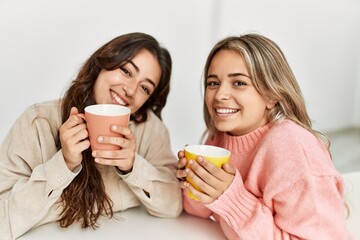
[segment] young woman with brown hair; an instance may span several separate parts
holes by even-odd
[[[84,64],[62,99],[33,105],[26,110],[14,124],[1,146],[0,153],[0,228],[1,238],[10,239],[16,238],[32,228],[49,222],[58,221],[63,228],[79,221],[84,228],[97,226],[97,220],[102,214],[112,218],[114,212],[121,211],[143,204],[150,214],[160,217],[177,217],[182,209],[180,188],[174,175],[176,159],[171,150],[168,131],[161,119],[161,113],[169,93],[172,62],[169,52],[158,43],[152,36],[142,33],[130,33],[115,38],[98,49]],[[123,105],[131,109],[131,120],[128,127],[113,126],[113,131],[120,133],[123,137],[112,137],[102,136],[98,141],[119,145],[122,150],[106,151],[91,151],[85,122],[78,114],[83,113],[85,106],[102,103]]]

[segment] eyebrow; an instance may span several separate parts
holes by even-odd
[[[243,73],[231,73],[227,74],[228,77],[232,77],[243,76],[248,78],[251,79],[250,76],[247,75]],[[210,74],[207,76],[207,80],[209,78],[214,78],[219,79],[219,77],[215,74]]]
[[[127,63],[129,63],[135,68],[136,72],[139,72],[140,70],[136,64],[132,61],[131,60],[127,60]],[[144,79],[151,84],[151,86],[152,84],[155,89],[156,87],[156,85],[153,80],[152,80],[148,78]]]

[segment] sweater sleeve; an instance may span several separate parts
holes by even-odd
[[[48,121],[43,118],[34,118],[32,114],[28,111],[17,120],[8,134],[1,146],[0,153],[0,233],[2,239],[15,239],[50,216],[57,217],[59,211],[55,206],[63,191],[81,170],[81,167],[74,173],[67,169],[61,151],[56,151],[55,142]],[[53,155],[48,155],[51,148]]]
[[[273,201],[275,213],[263,203],[262,199],[256,197],[244,188],[238,172],[233,182],[224,194],[217,200],[206,206],[220,216],[223,222],[221,226],[229,239],[318,239],[352,239],[347,232],[343,221],[338,219],[344,219],[342,210],[341,197],[336,186],[334,179],[322,178],[317,178],[312,183],[306,180],[300,181],[286,189],[281,193],[274,197]]]
[[[169,134],[167,128],[152,114],[150,121],[134,130],[137,138],[137,152],[132,171],[125,175],[120,175],[124,181],[146,208],[150,214],[160,217],[168,217],[173,218],[179,216],[182,210],[182,200],[181,189],[175,174],[176,157],[171,151]]]

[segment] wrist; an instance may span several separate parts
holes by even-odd
[[[127,170],[124,170],[120,169],[117,165],[116,168],[120,174],[125,175],[131,172],[132,170],[132,166],[131,168]]]

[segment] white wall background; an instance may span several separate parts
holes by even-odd
[[[140,31],[152,34],[171,52],[173,60],[173,70],[171,90],[164,112],[164,120],[170,131],[174,154],[186,144],[198,142],[204,129],[202,114],[202,91],[201,84],[203,68],[207,55],[214,43],[226,36],[251,31],[256,31],[269,37],[279,44],[287,57],[300,84],[315,128],[322,131],[332,131],[352,126],[360,126],[360,4],[358,0],[301,0],[296,1],[278,0],[256,0],[250,1],[228,0],[224,1],[214,0],[134,0],[130,1],[118,0],[21,0],[0,0],[0,143],[4,139],[12,124],[25,108],[31,104],[61,97],[66,86],[75,76],[80,66],[92,52],[115,36],[129,32]]]

